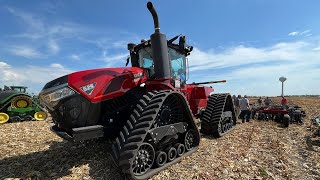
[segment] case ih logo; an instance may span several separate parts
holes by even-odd
[[[86,94],[91,95],[91,94],[93,91],[96,85],[96,82],[89,84],[85,86],[82,86],[81,88]]]

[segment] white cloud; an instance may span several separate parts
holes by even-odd
[[[61,64],[55,63],[54,63],[50,65],[50,67],[55,68],[63,69],[64,68]]]
[[[313,48],[314,51],[320,51],[320,46]]]
[[[229,82],[225,85],[213,85],[219,87],[221,92],[228,91],[235,94],[264,95],[279,95],[279,88],[278,77],[283,76],[288,78],[286,85],[286,93],[293,94],[320,94],[319,88],[320,80],[320,62],[319,64],[320,51],[316,51],[319,47],[311,41],[298,41],[296,42],[288,42],[278,43],[271,46],[258,48],[254,47],[240,46],[232,47],[221,52],[214,50],[202,51],[196,47],[189,58],[190,70],[190,82],[197,81],[205,81],[225,79]]]
[[[81,55],[73,54],[69,56],[71,57],[70,58],[74,60],[80,60],[81,59],[80,56]]]
[[[21,33],[15,34],[9,36],[10,38],[14,38],[12,42],[19,44],[19,42],[24,42],[24,44],[29,43],[29,51],[24,53],[31,55],[32,58],[36,51],[41,55],[40,50],[42,51],[49,52],[48,56],[57,54],[61,50],[57,40],[63,41],[61,40],[67,38],[76,37],[80,31],[85,31],[84,28],[76,24],[67,22],[53,23],[50,20],[52,19],[47,19],[43,16],[38,15],[27,12],[22,11],[18,9],[10,7],[7,7],[8,11],[17,18],[17,21],[23,22],[23,30]],[[43,49],[39,49],[39,47],[47,47],[47,49]],[[30,52],[31,48],[34,51]],[[17,46],[22,46],[20,45],[14,45]],[[14,53],[16,55],[20,54]]]
[[[103,61],[107,63],[106,66],[107,67],[114,67],[121,64],[125,64],[127,57],[129,56],[128,53],[123,53],[115,54],[111,55],[106,52],[108,51],[103,51],[103,53],[101,59]],[[124,63],[121,63],[122,62]]]
[[[45,56],[38,51],[32,47],[26,46],[14,46],[9,48],[8,47],[9,52],[13,53],[15,55],[20,56],[31,59],[34,58],[40,58]]]
[[[59,52],[60,48],[56,41],[51,39],[50,39],[48,43],[48,46],[51,53],[55,54]]]
[[[310,34],[311,30],[306,30],[302,32],[299,34],[302,35]]]
[[[287,35],[291,36],[295,36],[299,34],[299,32],[295,31],[293,32],[291,32]]]
[[[74,71],[70,69],[65,67],[64,67],[60,64],[55,63],[48,66],[29,66],[17,67],[11,66],[8,64],[4,62],[0,62],[0,74],[2,74],[2,76],[0,80],[0,88],[4,85],[25,85],[31,87],[31,89],[35,91],[33,92],[38,92],[46,83],[54,79],[59,77],[70,73]]]
[[[0,67],[1,69],[5,69],[10,68],[10,65],[6,64],[8,63],[2,62],[0,60]]]
[[[299,31],[294,31],[289,33],[288,35],[291,36],[306,36],[307,37],[312,35],[311,30],[305,30],[301,32]]]

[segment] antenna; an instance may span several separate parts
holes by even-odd
[[[284,96],[283,91],[284,84],[283,86],[284,82],[288,79],[287,78],[282,76],[282,77],[279,78],[279,80],[282,84],[282,91],[281,96],[283,97]]]

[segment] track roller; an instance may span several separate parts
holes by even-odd
[[[26,116],[22,119],[25,121],[29,121],[33,120],[33,117],[29,115],[27,116]]]
[[[166,151],[167,151],[168,160],[169,162],[174,160],[176,158],[177,154],[177,150],[173,147],[169,147]]]
[[[158,153],[157,151],[156,158],[155,162],[157,167],[162,167],[167,161],[167,154],[165,152],[161,151],[159,151]]]
[[[178,157],[182,156],[185,152],[185,146],[182,144],[178,143],[173,147],[175,147],[177,151],[177,155]]]

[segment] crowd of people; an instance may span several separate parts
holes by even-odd
[[[258,98],[257,103],[250,104],[250,102],[246,95],[245,94],[243,98],[241,95],[236,96],[234,94],[232,98],[235,107],[236,115],[239,119],[241,119],[243,123],[245,122],[249,122],[251,118],[254,119],[256,113],[256,109],[260,107],[269,107],[272,103],[272,99],[267,96],[263,101],[261,96]],[[287,100],[283,95],[281,101],[281,106],[284,108],[286,108],[287,104]],[[264,106],[263,104],[264,102]]]

